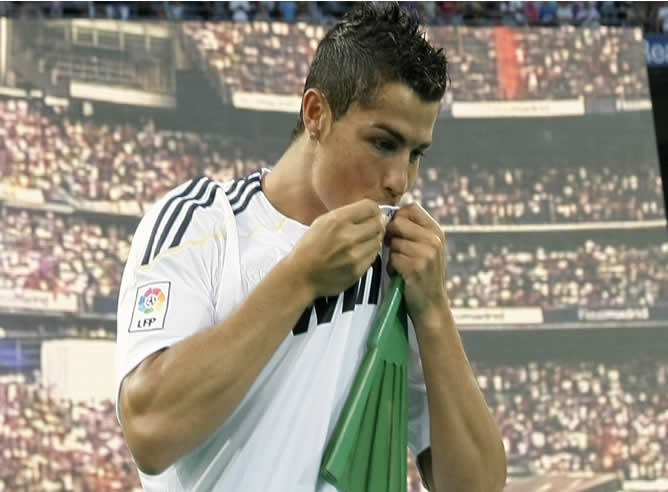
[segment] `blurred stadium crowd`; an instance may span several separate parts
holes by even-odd
[[[592,26],[603,25],[642,26],[647,32],[668,32],[668,2],[596,1],[538,1],[468,2],[462,1],[420,2],[408,1],[403,3],[420,11],[427,23],[441,25],[493,25],[538,26],[581,25]],[[339,18],[357,2],[251,1],[211,2],[114,2],[110,1],[88,2],[53,1],[49,2],[5,2],[0,2],[0,14],[21,17],[74,17],[139,19],[152,18],[176,20],[231,20],[241,22],[260,20],[277,20],[289,22],[303,21],[312,23],[327,24]]]
[[[483,168],[474,162],[467,170],[425,164],[412,195],[419,200],[442,225],[479,225],[561,223],[659,219],[665,216],[663,200],[661,173],[656,165],[647,163],[621,169],[604,166],[598,169],[583,166],[577,167],[556,163],[542,162],[533,167]]]
[[[140,214],[168,190],[199,174],[204,174],[221,182],[248,174],[262,167],[271,167],[287,143],[274,138],[275,144],[260,148],[251,139],[162,130],[149,121],[143,124],[106,124],[50,116],[46,108],[32,107],[41,103],[9,99],[0,101],[0,184],[39,191],[46,202],[82,205],[98,202],[129,202],[126,208]],[[665,215],[660,172],[654,163],[641,163],[631,168],[617,169],[603,165],[597,169],[561,163],[539,162],[533,167],[484,168],[474,162],[466,169],[442,166],[427,159],[412,194],[443,225],[482,225],[556,223],[662,219]]]
[[[274,158],[244,139],[222,138],[218,135],[204,136],[195,133],[161,131],[149,122],[140,127],[131,123],[112,125],[49,117],[46,107],[38,103],[9,99],[0,102],[0,175],[4,183],[42,191],[48,202],[107,201],[140,200],[140,204],[151,203],[177,184],[202,173],[221,181],[245,175],[262,166],[267,166],[267,159]]]
[[[84,312],[113,312],[122,272],[138,217],[168,190],[201,173],[222,182],[273,165],[288,140],[266,138],[264,149],[251,139],[161,129],[152,121],[115,123],[73,119],[37,101],[3,98],[0,102],[0,202],[0,258],[0,289],[76,294]],[[626,53],[641,34],[621,27],[640,26],[646,31],[668,32],[668,2],[404,2],[421,11],[431,25],[498,26],[614,26],[602,30],[569,28],[520,30],[462,28],[429,31],[448,49],[453,71],[451,97],[458,101],[484,101],[504,99],[567,99],[585,95],[649,98],[644,59]],[[510,464],[531,473],[578,471],[614,472],[624,479],[668,478],[668,365],[662,362],[596,363],[533,362],[502,365],[472,361],[480,385],[501,429]],[[538,246],[511,239],[456,237],[449,238],[447,289],[454,307],[538,306],[542,308],[656,306],[668,301],[668,241],[632,242],[570,236]],[[665,219],[661,176],[655,163],[641,162],[631,167],[541,161],[532,166],[485,167],[475,162],[466,167],[442,166],[426,159],[412,195],[444,226],[559,224]],[[354,3],[329,2],[0,2],[0,16],[55,18],[63,17],[198,20],[180,27],[188,48],[231,90],[299,96],[308,65],[326,25],[341,17]],[[54,399],[36,375],[0,374],[0,491],[141,491],[137,475],[110,402],[74,402]],[[497,61],[510,49],[521,67],[517,73],[498,74]],[[408,492],[421,491],[419,474],[409,457]],[[40,209],[44,206],[72,206],[74,213]],[[67,335],[92,336],[77,325]],[[238,21],[224,26],[209,21]]]
[[[119,290],[123,269],[128,255],[134,228],[117,225],[103,225],[93,220],[80,217],[23,210],[4,210],[0,217],[1,230],[0,235],[0,264],[2,273],[0,277],[0,288],[16,290],[37,290],[62,295],[75,294],[87,311],[96,311],[96,299],[115,298]],[[115,302],[109,305],[115,307]]]
[[[449,68],[452,82],[444,102],[541,99],[576,99],[581,96],[616,97],[628,99],[649,98],[645,60],[637,55],[637,44],[643,40],[639,30],[617,28],[579,29],[571,26],[560,29],[539,28],[528,30],[502,28],[487,29],[465,26],[457,29],[429,28],[428,35],[437,46],[445,46],[450,63]],[[244,92],[301,96],[310,61],[314,55],[319,41],[324,35],[326,27],[301,23],[294,24],[261,22],[245,23],[187,22],[182,25],[187,48],[200,57],[218,79],[220,85],[233,93]]]
[[[666,304],[668,297],[668,242],[658,245],[647,244],[637,247],[620,244],[603,244],[590,240],[579,243],[544,244],[536,248],[506,245],[498,239],[479,240],[448,255],[447,291],[453,307],[464,307],[537,306],[548,309],[583,306],[593,308],[635,306],[649,307]]]
[[[508,307],[535,306],[547,309],[584,306],[591,308],[627,307],[651,307],[664,304],[668,298],[668,242],[635,246],[590,240],[568,242],[531,247],[508,244],[497,238],[460,244],[461,239],[453,238],[449,243],[447,288],[453,307]],[[134,229],[130,226],[101,224],[92,217],[5,208],[0,211],[0,288],[16,290],[29,289],[68,295],[74,293],[88,312],[95,311],[100,300],[113,299],[118,290]],[[111,301],[109,310],[116,305]]]
[[[542,361],[521,365],[496,366],[481,364],[475,366],[479,384],[495,416],[502,433],[509,461],[526,464],[532,473],[580,471],[617,472],[623,480],[645,479],[650,480],[668,476],[668,401],[667,392],[668,364],[639,360],[632,362],[610,364],[591,362],[570,363]]]
[[[22,374],[0,375],[0,463],[0,492],[105,491],[141,492],[138,476],[119,426],[116,421],[114,405],[111,401],[93,402],[81,402],[65,401],[54,398],[46,388],[38,383],[39,375],[29,378]]]
[[[78,212],[72,214],[7,207],[0,208],[0,288],[37,290],[77,295],[86,311],[94,311],[97,298],[112,298],[117,291],[137,218],[168,190],[201,173],[223,182],[272,165],[285,143],[276,143],[273,150],[260,149],[252,140],[157,129],[153,122],[113,124],[72,120],[51,114],[37,102],[9,99],[0,102],[0,195],[10,189],[37,192],[43,204],[70,205]],[[660,174],[650,162],[629,169],[578,167],[550,162],[537,162],[535,167],[506,167],[484,168],[475,163],[466,169],[426,162],[412,194],[441,224],[454,226],[540,224],[649,220],[665,218]],[[591,307],[650,306],[668,298],[668,243],[647,244],[639,247],[583,240],[534,248],[476,240],[475,244],[462,244],[453,238],[448,261],[448,289],[455,307],[535,306],[550,308],[584,305]],[[121,211],[135,216],[131,221],[103,221],[87,212],[120,213],[115,209],[105,209],[106,204],[125,204]]]
[[[506,364],[473,363],[478,382],[501,430],[510,463],[516,470],[525,469],[527,473],[563,472],[614,472],[624,480],[668,478],[668,365],[660,362],[639,360],[631,362],[593,362],[569,363],[548,361]],[[113,402],[75,402],[56,399],[41,385],[38,374],[33,377],[22,375],[0,375],[0,444],[3,466],[0,470],[0,491],[20,491],[24,492],[106,490],[130,491],[141,490],[135,468],[115,419]],[[421,491],[418,471],[409,459],[408,492]]]

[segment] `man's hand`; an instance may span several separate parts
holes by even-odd
[[[438,223],[418,204],[413,203],[398,210],[387,228],[386,242],[390,245],[390,265],[403,277],[405,284],[404,298],[408,312],[416,325],[419,319],[432,313],[442,312],[448,305],[445,283],[445,237]]]
[[[365,273],[381,250],[387,222],[385,215],[374,201],[365,199],[331,211],[317,218],[312,224],[310,228],[299,241],[292,253],[293,259],[299,270],[305,277],[307,282],[312,288],[314,298],[338,294],[353,284]]]

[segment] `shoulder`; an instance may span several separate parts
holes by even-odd
[[[226,191],[233,186],[234,182],[221,183],[204,176],[198,176],[172,189],[153,205],[141,220],[133,239],[133,252],[138,266],[146,266],[166,251],[184,247],[195,242],[202,242],[208,239],[224,239],[226,219],[231,213],[230,203]]]
[[[231,182],[225,187],[226,193],[226,197],[235,215],[243,211],[248,205],[251,199],[254,195],[262,190],[262,182],[261,184],[262,173],[260,170],[249,175]]]

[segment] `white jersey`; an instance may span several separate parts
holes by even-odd
[[[138,473],[147,492],[216,491],[336,492],[335,488],[319,477],[319,469],[324,452],[366,349],[366,340],[389,280],[380,256],[358,283],[337,296],[318,299],[307,309],[258,376],[237,408],[210,438],[158,475]],[[225,319],[281,259],[291,251],[308,227],[277,212],[261,189],[261,175],[270,171],[265,169],[235,182],[219,184],[203,176],[173,189],[146,214],[137,229],[122,279],[118,309],[116,376],[117,393],[123,378],[147,356]],[[426,391],[414,329],[409,321],[410,355],[409,374],[409,446],[416,456],[430,445]],[[122,420],[117,399],[116,405],[117,419]]]

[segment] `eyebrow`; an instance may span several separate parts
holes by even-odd
[[[382,123],[376,124],[372,127],[383,130],[388,133],[394,138],[402,145],[405,145],[407,140],[401,132],[390,126]],[[431,146],[431,142],[425,142],[417,146],[421,150],[425,150]]]

